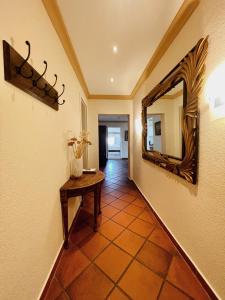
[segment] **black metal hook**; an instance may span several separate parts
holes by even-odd
[[[25,41],[26,45],[27,43],[28,49],[28,53],[27,57],[20,66],[16,66],[16,70],[17,74],[19,74],[23,77],[27,79],[29,79],[33,77],[33,71],[31,68],[31,75],[27,76],[27,75],[22,74],[22,69],[25,64],[26,64],[30,57],[30,49],[31,47],[29,41]]]
[[[47,89],[47,84],[45,84],[45,94],[50,96],[49,93],[54,87],[56,85],[57,81],[57,74],[54,74],[55,78],[55,81],[53,85],[47,90],[46,87]]]
[[[62,105],[66,102],[65,101],[64,99],[62,103],[59,103],[58,99],[59,101],[59,99],[63,94],[65,90],[65,86],[66,85],[62,84],[63,89],[62,93],[58,96],[56,100],[58,104],[58,105]]]
[[[45,69],[43,73],[35,80],[33,80],[33,86],[39,87],[37,85],[37,84],[40,79],[44,76],[47,70],[48,65],[46,61],[43,61],[43,62],[45,65]],[[44,90],[45,89],[45,85],[44,88],[39,88],[40,90]]]

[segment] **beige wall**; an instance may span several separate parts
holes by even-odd
[[[24,300],[37,299],[63,241],[62,224],[59,196],[59,188],[67,179],[69,175],[69,170],[66,140],[68,131],[72,130],[77,135],[80,130],[80,97],[85,98],[52,25],[40,0],[2,0],[0,14],[0,38],[7,40],[24,58],[28,52],[24,42],[28,39],[31,43],[31,63],[41,73],[43,69],[43,60],[46,59],[48,63],[47,79],[50,83],[54,81],[54,73],[58,73],[58,80],[57,89],[61,90],[60,86],[63,82],[66,86],[65,95],[66,103],[56,111],[3,80],[3,55],[1,46],[0,61],[0,166],[0,189],[1,193],[0,208],[0,299],[9,300],[13,299]],[[74,214],[74,202],[70,210],[70,215]]]
[[[132,121],[133,119],[132,104],[132,100],[88,100],[88,126],[90,133],[90,138],[92,142],[92,146],[89,147],[88,155],[89,167],[94,167],[98,169],[99,167],[99,160],[98,137],[98,114],[128,114],[130,117],[130,156],[130,176],[132,179],[132,164],[133,150],[132,146],[133,142],[133,125]]]
[[[200,130],[199,165],[198,183],[195,187],[182,179],[142,159],[141,154],[141,100],[182,58],[195,44],[199,39],[209,34],[209,52],[206,64],[206,79],[215,67],[225,60],[225,23],[224,19],[225,1],[221,0],[202,0],[199,6],[140,90],[134,102],[134,151],[133,155],[134,161],[133,176],[134,180],[163,221],[200,271],[221,298],[225,299],[224,267],[225,263],[225,236],[224,232],[225,210],[224,200],[225,190],[225,118],[214,120],[211,117],[213,113],[210,109],[203,91],[200,97]]]

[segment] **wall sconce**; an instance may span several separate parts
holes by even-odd
[[[207,99],[208,99],[210,108],[216,118],[220,118],[225,117],[225,62],[224,62],[215,69],[211,74],[208,79],[206,83],[205,92]]]

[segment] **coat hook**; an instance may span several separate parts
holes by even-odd
[[[37,85],[37,84],[40,79],[44,76],[47,70],[47,66],[48,66],[46,61],[43,61],[43,62],[45,65],[45,69],[43,73],[35,80],[33,80],[33,86],[39,87]],[[41,89],[39,90],[43,90],[46,88],[44,87],[45,88]]]
[[[55,81],[53,85],[47,90],[46,87],[47,89],[47,84],[45,84],[45,94],[48,95],[49,95],[49,92],[53,89],[57,82],[57,74],[54,74],[55,78]]]
[[[62,103],[59,103],[58,99],[59,101],[59,99],[63,94],[65,90],[65,86],[66,85],[62,84],[63,89],[62,93],[58,96],[56,100],[59,105],[63,105],[65,102],[65,100],[62,101]]]
[[[30,49],[31,47],[29,41],[25,41],[25,42],[28,47],[28,53],[27,57],[20,66],[16,66],[16,70],[17,74],[19,74],[23,77],[27,79],[29,79],[33,77],[33,71],[31,68],[31,75],[27,76],[27,75],[22,74],[22,69],[29,59],[30,57]]]

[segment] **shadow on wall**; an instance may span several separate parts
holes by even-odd
[[[198,195],[198,184],[194,185],[190,183],[178,176],[174,174],[169,172],[163,168],[161,168],[153,163],[152,163],[149,161],[143,159],[143,163],[151,167],[155,170],[159,172],[162,172],[168,179],[173,180],[176,184],[180,184],[188,190],[191,195],[196,196]]]

